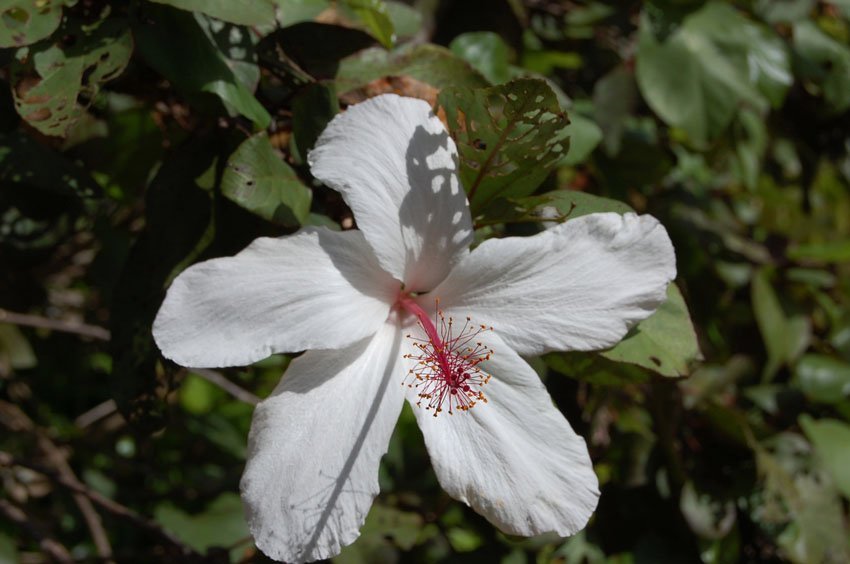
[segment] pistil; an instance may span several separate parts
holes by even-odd
[[[442,412],[445,404],[449,414],[453,414],[455,409],[466,411],[479,403],[487,403],[486,398],[480,388],[489,382],[491,376],[480,369],[479,364],[491,358],[493,350],[476,339],[481,333],[493,329],[484,325],[475,325],[468,316],[458,332],[453,319],[444,317],[437,300],[433,320],[409,294],[401,294],[396,302],[399,307],[416,316],[426,338],[422,339],[408,334],[419,353],[404,355],[409,359],[416,361],[416,365],[410,369],[405,382],[411,388],[416,387],[419,399],[417,406],[425,405],[425,410],[433,410],[435,417]]]

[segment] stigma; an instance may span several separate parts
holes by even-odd
[[[477,405],[488,401],[482,389],[489,382],[491,375],[481,369],[480,364],[490,359],[495,352],[478,338],[483,333],[494,328],[475,323],[468,317],[461,323],[456,323],[452,317],[446,317],[440,309],[437,300],[433,320],[409,295],[401,295],[397,303],[400,307],[416,316],[425,337],[406,335],[418,351],[404,356],[415,363],[406,376],[403,385],[416,389],[418,400],[415,405],[433,412],[434,418],[444,411],[451,415],[458,411],[465,412]]]

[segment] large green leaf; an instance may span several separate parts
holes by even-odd
[[[593,213],[605,212],[626,213],[634,210],[623,202],[573,190],[554,190],[541,195],[518,198],[498,198],[486,207],[476,221],[476,226],[504,223],[551,221],[559,222]]]
[[[460,157],[460,177],[467,191],[473,213],[477,213],[498,197],[519,197],[531,194],[565,155],[569,146],[567,127],[570,122],[562,110],[554,93],[545,81],[533,79],[519,79],[503,85],[480,89],[452,88],[441,91],[437,104],[445,112],[450,132],[457,143]]]
[[[833,419],[824,419],[816,420],[808,415],[801,415],[799,422],[807,436],[812,442],[822,462],[831,475],[837,488],[850,500],[850,452],[850,425]]]
[[[648,104],[668,125],[683,129],[695,145],[705,145],[714,139],[728,126],[740,104],[747,103],[763,108],[768,101],[778,106],[791,82],[789,57],[780,39],[769,31],[746,19],[732,7],[724,3],[712,2],[690,16],[668,38],[661,40],[655,36],[646,16],[641,20],[636,75],[639,87]]]
[[[509,60],[510,54],[509,47],[499,35],[493,32],[482,31],[464,33],[453,39],[449,47],[452,52],[468,62],[492,83],[497,84],[505,82],[510,78]]]
[[[386,6],[382,0],[343,0],[344,4],[348,6],[361,20],[370,34],[378,40],[385,48],[391,49],[395,41],[395,31]]]
[[[63,5],[73,5],[77,0],[0,0],[0,48],[13,47],[18,47],[34,43],[51,35],[60,26]]]
[[[272,0],[151,0],[158,3],[169,5],[183,10],[200,12],[221,20],[242,25],[272,25],[275,21],[275,7]]]
[[[275,151],[265,133],[260,133],[244,141],[229,159],[222,180],[222,194],[242,207],[267,220],[288,226],[299,226],[306,218],[309,212],[312,193],[298,178],[294,171],[287,165]]]
[[[63,136],[94,99],[103,84],[117,77],[126,66],[132,53],[133,43],[131,35],[124,22],[117,20],[107,20],[91,31],[80,23],[69,23],[63,26],[61,37],[54,43],[41,43],[19,51],[17,60],[13,63],[11,74],[16,110],[32,126],[47,135]]]
[[[278,7],[278,21],[283,28],[298,23],[314,21],[321,15],[326,17],[330,14],[335,23],[348,27],[360,29],[368,33],[388,50],[396,43],[397,35],[411,35],[417,31],[421,22],[418,12],[403,4],[378,0],[272,0]]]
[[[452,87],[465,88],[475,88],[487,86],[487,80],[466,62],[444,48],[427,44],[401,48],[391,53],[379,48],[365,49],[341,61],[336,79],[336,87],[338,92],[342,93],[359,88],[374,80],[389,76],[407,76],[441,89]]]
[[[148,11],[150,18],[135,29],[139,50],[148,63],[187,95],[197,97],[203,93],[212,94],[218,97],[230,112],[241,114],[251,120],[260,128],[266,128],[271,120],[270,115],[229,67],[224,55],[209,39],[195,18],[190,14],[164,6],[150,6]]]
[[[691,365],[702,358],[697,339],[687,306],[676,284],[669,284],[667,291],[667,299],[654,314],[638,324],[619,344],[600,354],[610,360],[636,364],[665,376],[683,376],[689,374]]]

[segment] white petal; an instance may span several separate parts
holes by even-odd
[[[345,346],[374,333],[384,322],[400,285],[380,269],[371,250],[359,232],[353,231],[338,233],[323,229],[305,229],[287,238],[259,238],[234,257],[214,259],[194,265],[179,275],[170,288],[153,325],[154,337],[164,356],[184,366],[201,367],[244,365],[279,352],[293,352],[313,348],[329,349]]]
[[[339,351],[310,351],[293,361],[274,393],[257,407],[252,424],[247,465],[241,481],[242,494],[251,531],[258,547],[271,558],[288,562],[302,562],[331,557],[356,539],[374,498],[379,491],[378,479],[379,463],[386,450],[403,402],[404,393],[400,349],[401,336],[397,325],[388,323],[371,338]]]
[[[492,333],[481,335],[495,352],[491,360],[479,365],[493,377],[482,389],[489,403],[479,403],[468,411],[448,415],[445,410],[436,418],[431,411],[414,405],[417,399],[413,393],[408,396],[424,436],[428,452],[441,485],[453,497],[469,505],[506,533],[528,536],[551,532],[564,536],[575,534],[585,526],[597,504],[598,484],[584,440],[576,434],[556,407],[536,374],[527,363]]]
[[[313,175],[340,193],[354,213],[359,229],[363,231],[383,268],[404,282],[409,291],[425,291],[434,287],[444,278],[453,265],[465,255],[472,238],[472,226],[466,197],[457,177],[457,148],[442,124],[425,101],[389,94],[376,97],[354,106],[335,118],[320,137],[309,157]]]
[[[538,354],[550,350],[590,350],[606,348],[615,345],[633,325],[651,315],[666,299],[666,287],[676,274],[674,250],[664,227],[652,216],[645,215],[604,213],[578,217],[534,236],[487,240],[473,251],[430,296],[422,296],[423,305],[438,296],[445,313],[462,318],[468,315],[476,322],[494,326],[498,334],[520,354]]]

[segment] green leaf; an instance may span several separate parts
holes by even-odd
[[[736,139],[735,150],[743,182],[748,189],[755,191],[762,169],[762,164],[768,141],[768,132],[762,115],[749,109],[744,109],[738,113],[737,125],[733,129]]]
[[[850,364],[835,358],[823,355],[807,354],[800,359],[795,368],[796,383],[806,396],[816,401],[830,404],[834,404],[850,398]]]
[[[846,562],[850,556],[850,548],[845,530],[845,519],[840,499],[834,487],[818,469],[808,470],[812,465],[808,443],[799,435],[782,432],[769,440],[771,450],[751,440],[751,445],[756,454],[757,465],[763,488],[752,493],[751,499],[755,502],[753,514],[762,525],[782,532],[777,537],[778,544],[793,562]]]
[[[850,425],[831,419],[822,419],[816,420],[805,414],[799,418],[799,422],[807,436],[812,442],[824,466],[831,475],[836,486],[846,498],[850,499],[850,474],[848,470],[850,466]]]
[[[509,48],[502,38],[495,32],[483,31],[481,32],[470,32],[459,35],[449,45],[450,50],[459,57],[465,60],[493,84],[503,83],[510,79],[509,61],[510,53]]]
[[[59,27],[62,17],[62,5],[73,5],[75,0],[42,0],[38,2],[31,0],[0,0],[0,48],[19,47],[34,43],[49,36]]]
[[[593,91],[594,119],[603,132],[603,145],[608,155],[615,155],[619,152],[621,143],[626,127],[626,121],[634,112],[638,98],[634,72],[621,64],[615,68],[596,82]]]
[[[460,177],[466,189],[474,216],[497,197],[519,197],[531,194],[558,164],[566,153],[569,143],[566,128],[569,122],[550,87],[543,80],[519,79],[506,84],[489,88],[471,89],[450,88],[442,91],[438,98],[438,104],[445,112],[450,132],[458,146],[460,158]]]
[[[20,562],[16,539],[2,532],[0,532],[0,562],[7,564],[15,564]]]
[[[296,174],[281,158],[275,151],[265,133],[260,133],[244,141],[229,159],[222,180],[222,194],[242,207],[269,221],[288,226],[299,226],[306,218],[309,212],[312,193],[298,178]]]
[[[554,190],[541,195],[521,198],[498,198],[485,208],[483,212],[476,220],[477,226],[505,223],[535,222],[542,221],[563,221],[592,213],[606,212],[625,213],[633,211],[631,207],[620,201],[571,190]]]
[[[151,1],[188,11],[200,12],[220,20],[242,25],[272,25],[275,21],[275,7],[271,0],[153,0]]]
[[[258,128],[266,128],[271,120],[270,115],[247,88],[242,84],[228,65],[225,57],[208,38],[193,15],[163,6],[149,8],[151,18],[138,26],[135,30],[139,50],[149,64],[188,96],[197,96],[202,93],[212,94],[218,97],[230,112],[241,114],[254,122]]]
[[[645,15],[641,21],[637,59],[637,82],[648,104],[668,125],[683,129],[695,145],[703,146],[716,138],[731,121],[739,105],[744,101],[761,108],[769,101],[778,106],[791,83],[788,56],[780,40],[767,30],[746,19],[730,6],[720,2],[711,2],[685,19],[682,25],[663,41],[656,38]]]
[[[626,362],[639,365],[665,376],[675,377],[689,374],[691,365],[702,358],[697,339],[687,307],[681,294],[675,284],[669,284],[667,291],[667,299],[654,314],[638,324],[624,339],[613,348],[601,353],[605,358],[618,362]]]
[[[17,369],[26,369],[31,368],[37,365],[37,359],[27,339],[19,330],[16,326],[4,323],[0,323],[0,372],[8,373],[8,368]]]
[[[287,27],[299,23],[312,21],[330,6],[329,0],[272,0],[277,7],[277,21],[281,27]]]
[[[395,40],[395,31],[386,6],[382,0],[343,0],[348,7],[356,14],[364,24],[369,33],[379,41],[385,48],[390,49],[393,47]]]
[[[800,58],[800,63],[797,70],[799,75],[809,89],[814,89],[823,96],[835,113],[841,112],[850,107],[850,49],[827,35],[811,21],[805,20],[795,23],[793,30],[793,45]]]
[[[240,497],[233,493],[225,493],[216,498],[202,513],[190,514],[167,502],[157,506],[154,512],[155,519],[181,540],[196,550],[203,552],[212,547],[226,547],[236,544],[249,534]]]
[[[116,20],[107,20],[90,32],[79,22],[66,24],[61,31],[61,37],[54,43],[40,43],[18,53],[18,58],[11,67],[11,76],[16,110],[30,125],[46,135],[65,136],[69,128],[84,112],[86,107],[93,101],[104,83],[117,77],[129,62],[133,47],[132,37],[124,22]]]
[[[392,23],[397,38],[411,37],[417,34],[422,28],[422,14],[416,9],[401,2],[389,0],[385,2],[387,13]]]
[[[487,86],[487,81],[465,61],[459,58],[448,50],[438,46],[428,44],[406,47],[390,52],[378,48],[366,49],[341,61],[336,80],[337,92],[344,93],[362,87],[372,81],[389,76],[407,76],[441,89],[452,87],[465,88],[476,88]]]
[[[807,347],[810,337],[811,330],[807,318],[801,317],[787,318],[774,290],[770,283],[767,269],[761,269],[753,276],[751,288],[751,299],[757,323],[767,350],[768,361],[763,370],[763,381],[768,381],[772,379],[778,369],[783,365],[794,361]]]
[[[834,263],[850,262],[850,240],[838,241],[821,243],[803,244],[798,244],[788,249],[787,256],[793,260],[813,261]]]
[[[565,131],[569,139],[569,149],[567,153],[560,162],[560,165],[569,166],[574,166],[585,162],[602,140],[603,134],[599,126],[592,120],[577,113],[572,113],[570,116],[570,122]]]

